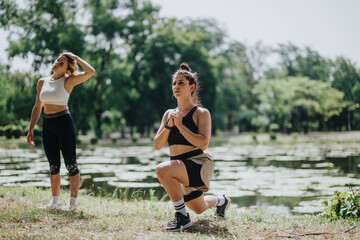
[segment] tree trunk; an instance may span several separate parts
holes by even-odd
[[[348,105],[347,108],[347,116],[348,126],[347,124],[348,131],[351,131],[351,123],[350,110]]]
[[[228,131],[232,130],[232,119],[233,117],[231,113],[230,112],[227,116],[227,129]]]
[[[321,122],[323,126],[323,131],[326,132],[328,131],[327,124],[327,123],[324,118],[325,117],[321,117]]]
[[[101,124],[102,126],[101,115],[104,110],[102,105],[101,104],[101,90],[102,92],[101,86],[104,77],[101,74],[105,72],[105,68],[107,65],[109,61],[110,54],[112,50],[112,43],[110,43],[110,48],[108,51],[104,49],[103,48],[101,61],[99,74],[96,80],[96,84],[94,90],[94,95],[95,99],[94,103],[95,119],[96,120],[95,129],[96,136],[100,139],[102,135]]]
[[[101,108],[99,108],[95,110],[95,121],[96,119],[95,126],[95,133],[98,138],[101,138],[102,136],[101,123],[102,125],[101,116],[101,112],[102,114]]]
[[[121,138],[124,139],[126,138],[125,133],[125,126],[121,131]]]

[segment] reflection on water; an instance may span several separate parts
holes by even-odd
[[[261,207],[267,211],[281,214],[298,213],[312,213],[322,211],[320,200],[337,190],[342,191],[348,190],[348,186],[360,186],[358,165],[360,164],[360,151],[354,146],[319,146],[312,144],[294,144],[290,146],[266,145],[249,145],[225,144],[209,148],[207,152],[213,156],[216,164],[215,171],[208,194],[220,195],[225,194],[229,195],[234,203],[242,207]],[[118,147],[86,146],[77,149],[79,166],[82,176],[82,189],[95,194],[108,195],[121,198],[150,198],[150,188],[155,190],[154,195],[160,199],[166,194],[160,185],[156,177],[155,168],[158,163],[168,160],[168,148],[157,151],[151,146]],[[11,186],[28,185],[46,187],[50,186],[48,174],[48,164],[42,149],[0,148],[0,185]],[[68,185],[67,172],[62,162],[61,174],[62,178],[62,185]]]

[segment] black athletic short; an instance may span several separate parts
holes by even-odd
[[[202,165],[196,163],[191,160],[188,160],[188,158],[199,155],[203,153],[203,151],[199,149],[179,155],[170,157],[171,160],[181,160],[185,165],[188,174],[189,182],[189,186],[187,187],[199,187],[204,186],[204,182],[202,181],[200,173]],[[199,197],[204,193],[200,190],[196,190],[187,195],[184,195],[184,198],[185,202],[186,202]]]

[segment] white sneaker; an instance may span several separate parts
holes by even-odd
[[[73,212],[77,211],[77,204],[73,205],[68,204],[63,210],[66,211],[75,211]]]
[[[59,210],[61,207],[60,203],[52,203],[52,202],[44,206],[39,207],[38,209],[45,210]]]
[[[219,206],[216,207],[216,211],[214,215],[216,217],[225,217],[225,213],[228,208],[229,208],[231,201],[231,199],[230,198],[225,196],[224,194],[223,196],[225,199],[225,203],[223,205]]]

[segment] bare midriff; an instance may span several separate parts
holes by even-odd
[[[170,156],[175,156],[179,155],[195,150],[199,149],[198,148],[193,146],[185,145],[176,144],[174,145],[169,146],[170,154]]]
[[[68,106],[66,105],[62,105],[48,104],[44,104],[44,113],[47,114],[54,114],[68,109]]]

